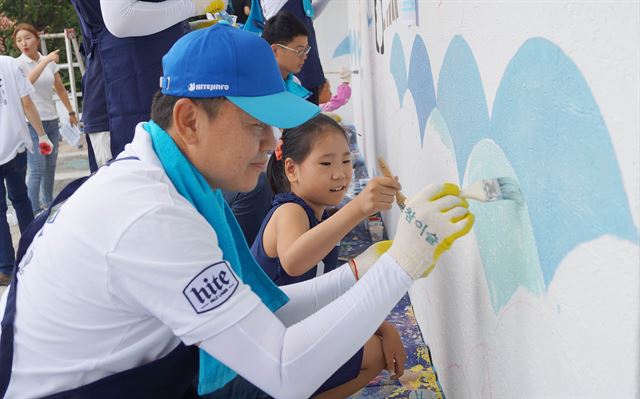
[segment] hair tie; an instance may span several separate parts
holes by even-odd
[[[281,139],[279,139],[278,143],[275,149],[274,154],[276,158],[277,162],[278,161],[282,160],[282,155],[283,157],[282,150],[283,140]]]

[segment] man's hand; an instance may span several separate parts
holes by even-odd
[[[45,156],[51,154],[53,150],[53,145],[51,141],[49,139],[46,134],[39,136],[39,150],[40,154],[45,155]]]
[[[442,253],[448,250],[456,239],[463,236],[469,232],[474,222],[474,216],[469,212],[467,200],[459,197],[460,190],[458,186],[450,183],[437,185],[433,184],[426,187],[417,195],[408,201],[404,210],[400,217],[394,241],[388,252],[405,271],[414,279],[427,276],[433,269]]]
[[[393,325],[387,321],[384,321],[376,333],[381,338],[386,367],[385,368],[391,373],[393,379],[398,379],[403,375],[405,362],[407,358],[406,352],[399,333]]]

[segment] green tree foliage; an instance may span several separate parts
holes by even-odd
[[[73,28],[80,43],[81,33],[79,21],[76,12],[69,0],[0,0],[0,53],[14,57],[20,56],[20,51],[14,46],[12,35],[15,24],[23,22],[29,23],[42,33],[62,33],[67,28]],[[67,60],[64,39],[51,39],[46,42],[48,52],[60,49],[60,59],[63,64]],[[66,70],[60,71],[64,83],[68,88],[68,74]],[[80,88],[80,73],[76,69],[76,87]]]
[[[0,52],[4,46],[3,54],[17,56],[21,53],[13,46],[13,42],[11,37],[14,23],[26,22],[32,24],[39,30],[45,33],[59,33],[63,32],[65,28],[74,28],[78,37],[80,37],[80,29],[77,15],[69,0],[0,0]],[[54,46],[53,48],[60,48],[61,52],[64,52],[64,44],[60,47]],[[59,46],[58,42],[54,43]]]

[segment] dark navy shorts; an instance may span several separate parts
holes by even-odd
[[[240,376],[239,375],[222,388],[214,392],[200,397],[207,399],[226,399],[230,398],[237,399],[271,399],[272,397],[262,391]],[[343,384],[357,377],[361,369],[363,353],[363,348],[362,348],[321,385],[321,386],[312,396],[319,394]]]
[[[329,377],[313,395],[316,395],[341,385],[355,378],[359,375],[362,365],[363,352],[364,348],[361,348],[358,352],[337,370],[334,374]]]

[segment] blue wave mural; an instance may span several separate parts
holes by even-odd
[[[418,35],[414,41],[411,53],[408,76],[407,77],[406,66],[402,44],[398,34],[395,34],[392,42],[391,55],[391,61],[390,70],[396,84],[401,106],[403,103],[404,95],[407,90],[411,93],[413,97],[419,124],[419,136],[421,144],[423,143],[427,120],[431,112],[436,107],[436,99],[433,81],[433,76],[426,46],[423,40]]]
[[[566,54],[555,44],[543,38],[531,38],[523,44],[508,64],[495,97],[492,116],[488,113],[487,102],[477,64],[469,46],[461,36],[455,36],[447,50],[439,76],[436,98],[433,88],[433,78],[427,50],[422,39],[418,35],[413,44],[406,78],[402,76],[404,60],[391,56],[391,69],[401,103],[407,89],[413,94],[420,131],[420,142],[424,142],[426,120],[435,106],[443,119],[451,138],[461,180],[467,174],[467,184],[478,178],[508,176],[517,177],[527,202],[519,205],[508,201],[491,204],[473,204],[472,209],[477,213],[476,233],[495,312],[504,306],[520,285],[539,295],[548,287],[562,259],[578,245],[608,234],[638,243],[638,232],[633,223],[618,164],[607,129],[596,102],[581,72]],[[400,39],[393,37],[392,54],[405,54]]]
[[[354,62],[359,65],[361,54],[360,36],[358,31],[351,30],[347,36],[336,46],[333,53],[332,58],[337,58],[346,55],[352,55]]]
[[[403,105],[404,95],[408,89],[406,63],[403,48],[398,34],[395,34],[393,38],[390,56],[390,71],[395,83],[399,99],[400,105]]]
[[[335,58],[340,56],[347,55],[351,54],[351,40],[350,36],[347,36],[341,41],[335,49],[332,58]]]

